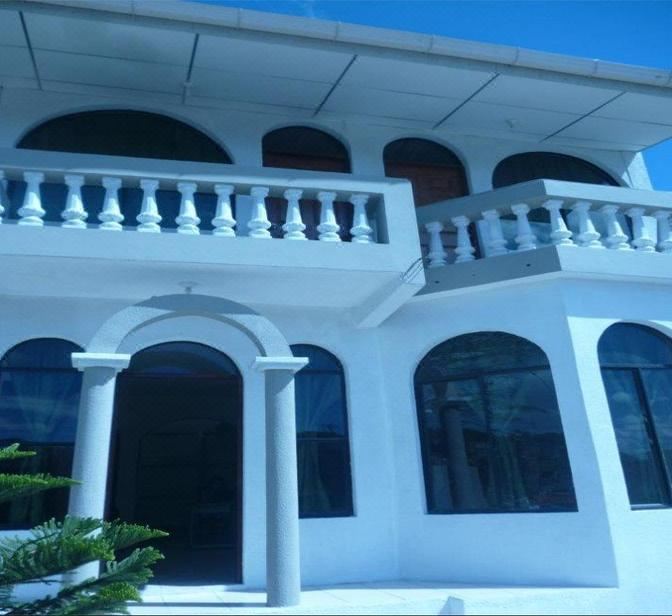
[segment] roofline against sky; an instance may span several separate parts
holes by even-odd
[[[49,13],[104,13],[111,17],[124,15],[145,20],[160,20],[234,30],[299,37],[323,41],[367,46],[383,50],[420,53],[435,58],[447,57],[513,67],[558,73],[608,81],[616,81],[672,89],[672,71],[656,68],[632,65],[503,45],[318,19],[176,0],[50,0],[3,0],[1,7],[20,10],[25,9]]]

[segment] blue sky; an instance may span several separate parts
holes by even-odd
[[[201,0],[215,4],[334,20],[505,44],[619,62],[672,69],[672,0],[647,1],[605,0],[577,1],[555,0],[253,0]],[[654,187],[660,190],[672,190],[672,140],[645,151],[645,155]]]

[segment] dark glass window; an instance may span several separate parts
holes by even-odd
[[[527,152],[511,156],[503,160],[497,165],[493,174],[493,188],[499,188],[536,179],[551,179],[585,183],[617,186],[619,185],[610,175],[591,163],[575,157],[557,153],[545,152]]]
[[[608,328],[602,336],[598,346],[601,369],[630,500],[632,507],[672,506],[672,341],[654,329],[634,324],[620,323]]]
[[[224,375],[239,376],[239,371],[231,359],[219,351],[206,345],[189,342],[170,342],[149,347],[133,355],[127,372],[136,375],[153,375],[196,376],[202,377],[213,376],[220,377]]]
[[[428,509],[429,513],[471,513],[573,511],[577,509],[570,467],[552,378],[547,358],[541,349],[527,340],[501,332],[483,332],[456,337],[437,346],[422,360],[415,374],[415,385]]]
[[[343,369],[338,359],[323,349],[310,345],[292,345],[292,351],[295,356],[308,357],[311,362],[296,374],[295,381],[296,403],[299,509],[301,517],[340,517],[353,515],[352,493],[345,383]]]
[[[35,339],[19,344],[8,351],[0,362],[0,447],[16,442],[21,443],[24,449],[35,451],[35,456],[2,465],[7,472],[40,473],[69,476],[71,472],[82,374],[71,366],[71,353],[83,350],[73,343],[58,339]],[[44,522],[52,517],[61,518],[67,511],[68,489],[59,489],[0,505],[0,528],[26,528]]]

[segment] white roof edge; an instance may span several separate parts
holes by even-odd
[[[3,0],[1,8],[50,8],[58,7],[119,14],[251,31],[263,32],[354,44],[499,64],[607,80],[635,83],[672,89],[672,70],[625,64],[496,44],[340,22],[294,16],[180,0],[61,0]]]

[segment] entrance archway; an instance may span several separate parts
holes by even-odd
[[[119,518],[167,531],[170,535],[156,543],[166,558],[155,567],[155,582],[161,584],[209,584],[238,583],[242,581],[242,378],[234,363],[224,354],[208,346],[191,342],[169,342],[147,348],[133,355],[129,368],[117,377],[107,514],[110,519]]]

